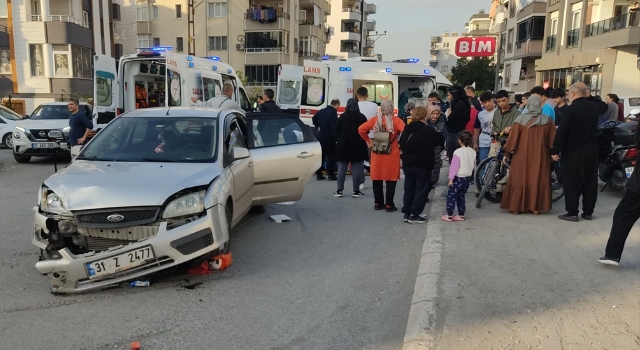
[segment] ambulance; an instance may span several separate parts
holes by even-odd
[[[358,57],[345,60],[335,61],[328,60],[318,61],[304,60],[304,66],[281,65],[279,71],[276,101],[283,109],[299,109],[302,121],[312,126],[311,119],[315,113],[329,105],[332,99],[339,99],[341,103],[338,113],[344,112],[347,100],[354,97],[358,88],[365,86],[368,90],[368,100],[380,105],[383,100],[392,99],[396,115],[400,112],[404,114],[404,105],[408,102],[413,102],[418,106],[425,104],[428,94],[436,90],[440,96],[441,100],[446,101],[446,91],[452,84],[447,78],[438,71],[430,66],[419,63],[419,59],[415,58],[404,59],[390,62],[379,62],[377,58],[365,57]]]
[[[246,112],[252,109],[244,87],[235,70],[228,64],[220,61],[219,57],[214,56],[205,58],[173,53],[170,47],[137,48],[138,53],[122,56],[116,70],[116,62],[114,58],[102,55],[94,55],[94,102],[93,117],[94,129],[99,130],[120,114],[136,109],[169,106],[194,106],[192,98],[203,101],[220,95],[224,84],[233,84],[235,93],[232,97]]]

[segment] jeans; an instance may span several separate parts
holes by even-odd
[[[408,168],[403,169],[405,175],[404,188],[403,205],[405,209],[405,213],[415,216],[419,216],[424,210],[429,193],[431,189],[431,178],[432,169]]]
[[[351,163],[352,178],[353,186],[353,192],[358,192],[360,184],[364,182],[364,164],[361,160],[361,162],[357,162]],[[349,164],[344,162],[338,162],[337,188],[338,191],[344,191],[344,185]]]
[[[386,205],[392,208],[395,208],[394,199],[397,181],[386,181],[386,203],[385,202],[385,195],[383,187],[383,180],[372,180],[373,184],[374,200],[376,205],[380,207],[384,207]]]
[[[490,147],[479,147],[478,150],[478,163],[483,160],[487,158],[490,151]]]
[[[458,142],[460,134],[460,132],[456,132],[458,133],[450,133],[447,135],[446,144],[446,152],[447,156],[449,159],[449,163],[451,163],[453,156],[454,151],[460,148],[459,142]]]
[[[459,216],[464,216],[466,211],[466,207],[465,196],[469,187],[471,178],[469,177],[455,177],[451,186],[449,186],[448,192],[446,200],[446,208],[448,216],[453,216],[456,205],[457,205],[458,211]]]
[[[626,240],[631,230],[640,217],[640,193],[627,190],[627,192],[618,205],[614,213],[613,222],[605,252],[605,256],[611,258],[620,259],[621,257]]]

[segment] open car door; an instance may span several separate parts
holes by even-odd
[[[253,205],[260,205],[299,200],[310,177],[317,171],[321,163],[321,147],[309,127],[303,124],[298,116],[288,113],[260,113],[247,113],[248,145],[254,164],[254,178]]]
[[[94,87],[93,92],[94,100],[92,118],[95,131],[104,127],[112,120],[116,117],[116,109],[117,99],[116,97],[118,86],[116,67],[116,62],[114,58],[107,56],[97,54],[93,56],[94,64]]]
[[[301,102],[303,75],[303,67],[288,65],[282,65],[279,69],[277,87],[276,102],[280,107],[282,109],[300,109]]]

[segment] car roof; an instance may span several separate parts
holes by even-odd
[[[44,106],[48,105],[57,106],[63,105],[61,106],[67,106],[68,104],[68,102],[48,102],[46,103],[42,103],[38,106]],[[84,102],[80,102],[80,105],[85,105],[90,106],[90,105]]]
[[[122,115],[119,117],[158,117],[162,116],[173,117],[197,117],[208,118],[219,117],[223,111],[233,111],[229,110],[214,108],[190,107],[158,107],[156,108],[148,108],[133,110]]]

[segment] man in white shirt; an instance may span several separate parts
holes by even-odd
[[[479,113],[475,122],[474,131],[474,147],[478,152],[478,159],[481,161],[487,158],[490,150],[492,141],[491,136],[492,125],[493,118],[496,108],[493,98],[493,94],[489,91],[485,91],[480,95],[480,100],[484,109]]]
[[[365,87],[359,87],[356,92],[356,97],[358,101],[358,105],[361,113],[369,120],[375,117],[377,117],[379,108],[377,104],[368,100],[368,89]],[[368,161],[365,161],[365,168],[369,172],[370,166]],[[369,138],[373,139],[375,133],[371,130],[369,133]],[[364,183],[360,185],[360,190],[364,190]],[[371,150],[369,147],[369,160],[371,157]]]
[[[194,97],[191,98],[192,102],[199,107],[203,107],[203,106],[216,108],[227,109],[240,109],[240,107],[232,98],[234,91],[233,85],[229,84],[224,84],[222,91],[222,95],[214,97],[205,102],[203,102]]]

